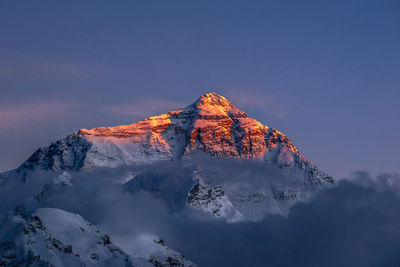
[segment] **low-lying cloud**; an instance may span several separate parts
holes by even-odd
[[[275,94],[261,94],[253,91],[251,92],[240,90],[229,90],[225,93],[231,101],[241,109],[253,109],[261,111],[271,116],[278,118],[282,118],[286,117],[287,112],[283,106],[278,99],[278,96]]]
[[[64,102],[52,101],[38,101],[40,102],[17,103],[0,106],[0,129],[5,128],[12,127],[16,127],[23,128],[35,123],[42,121],[47,121],[54,120],[58,116],[63,113],[67,111],[72,106],[69,104]]]
[[[71,173],[73,185],[61,185],[49,196],[31,207],[55,207],[78,213],[93,223],[97,224],[107,232],[115,242],[131,253],[139,250],[141,238],[153,235],[161,236],[167,245],[181,252],[191,260],[200,266],[400,266],[400,197],[399,192],[400,174],[383,174],[373,178],[368,172],[356,172],[348,179],[340,180],[336,185],[319,192],[309,203],[300,203],[292,207],[288,216],[271,215],[258,222],[227,223],[221,220],[201,220],[184,210],[173,212],[164,200],[144,191],[139,191],[133,194],[125,189],[124,185],[117,183],[115,177],[120,176],[127,171],[138,171],[134,169],[122,169],[111,171],[101,171],[89,173]],[[190,173],[188,166],[175,166],[161,165],[149,167],[154,169],[153,174],[161,175],[165,172],[167,177],[175,177],[177,182]],[[247,164],[257,175],[264,171],[260,167]],[[222,182],[226,182],[230,173],[228,176],[220,178]],[[245,167],[236,163],[228,166]],[[7,196],[1,195],[0,200],[4,201]],[[225,163],[221,168],[227,167],[229,163]]]
[[[106,110],[112,112],[113,114],[120,115],[140,116],[144,117],[151,116],[155,116],[166,112],[167,111],[176,110],[183,107],[187,105],[178,101],[167,100],[158,98],[152,98],[146,97],[144,98],[140,98],[131,100],[130,102],[117,105],[111,106],[106,107]]]
[[[91,103],[84,103],[77,101],[60,101],[51,99],[36,101],[29,101],[14,103],[3,103],[0,108],[0,129],[5,128],[28,128],[38,122],[51,124],[56,121],[82,116],[82,114],[107,114],[108,117],[128,116],[132,118],[131,123],[149,116],[159,115],[167,110],[173,110],[181,108],[185,106],[184,104],[179,102],[152,98],[137,98],[127,103],[123,103],[114,105],[103,105]],[[97,125],[100,126],[108,126],[106,125]]]
[[[29,80],[42,79],[44,78],[54,80],[59,80],[86,79],[93,76],[93,63],[65,60],[51,60],[39,57],[24,58],[16,57],[11,58],[2,58],[2,61],[0,65],[0,80],[16,80],[20,79]]]
[[[393,181],[399,182],[399,175],[382,175],[373,180],[367,173],[358,173],[355,180],[341,180],[337,186],[320,193],[312,202],[299,204],[293,207],[288,217],[270,216],[260,222],[252,223],[225,224],[218,222],[198,222],[194,221],[174,224],[174,229],[167,238],[174,241],[173,245],[201,266],[363,266],[400,266],[400,230],[398,226],[400,222],[400,200],[397,188],[393,186]]]

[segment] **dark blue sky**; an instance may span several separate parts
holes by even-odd
[[[400,131],[400,1],[179,1],[1,1],[0,7],[0,171],[14,168],[36,149],[79,129],[128,123],[190,104],[203,93],[215,91],[225,96],[254,118],[287,134],[303,153],[323,169],[339,178],[355,170],[369,170],[374,173],[399,171]]]

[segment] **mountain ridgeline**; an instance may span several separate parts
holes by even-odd
[[[110,127],[99,127],[88,130],[84,129],[52,144],[48,147],[38,149],[32,156],[13,172],[23,173],[24,178],[26,173],[37,168],[56,171],[67,170],[89,170],[98,167],[106,167],[115,168],[120,166],[139,165],[165,160],[170,161],[189,159],[194,154],[202,152],[214,158],[231,159],[247,159],[263,161],[282,168],[292,168],[301,170],[311,183],[333,183],[332,177],[323,173],[307,159],[300,154],[298,150],[286,135],[249,117],[224,97],[215,93],[210,93],[202,96],[192,104],[182,109],[173,111],[157,116],[151,117],[133,124]],[[7,173],[1,176],[6,177]]]

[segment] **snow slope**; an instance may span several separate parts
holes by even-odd
[[[40,208],[30,215],[24,215],[22,211],[11,214],[0,225],[0,266],[115,266],[174,266],[190,266],[195,266],[180,254],[166,247],[163,242],[157,239],[152,240],[154,250],[148,255],[148,259],[129,255],[118,247],[111,241],[109,236],[77,214],[70,213],[59,209],[49,208]]]

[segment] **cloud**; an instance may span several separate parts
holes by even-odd
[[[17,127],[24,127],[40,121],[45,121],[55,117],[69,108],[70,104],[64,102],[52,101],[47,101],[43,100],[43,101],[23,103],[3,104],[0,108],[0,128]]]
[[[99,114],[106,115],[110,120],[114,117],[125,116],[130,116],[134,119],[144,119],[145,117],[158,115],[185,106],[181,102],[147,98],[138,98],[128,103],[106,106],[93,103],[86,103],[62,101],[50,99],[37,101],[27,102],[3,103],[0,107],[0,129],[9,128],[28,128],[33,124],[40,122],[50,124],[55,120],[59,121],[63,119],[68,118],[85,115],[88,119],[98,118]],[[98,125],[101,126],[109,126],[107,125]]]
[[[171,212],[167,204],[163,199],[142,191],[132,194],[124,190],[123,185],[115,183],[115,179],[127,171],[139,171],[134,168],[122,168],[111,170],[99,170],[92,172],[71,173],[73,186],[61,186],[41,202],[31,206],[32,210],[38,207],[55,207],[80,214],[88,220],[97,224],[110,235],[113,241],[131,253],[145,253],[139,251],[142,238],[148,236],[161,236],[167,245],[181,252],[200,266],[382,266],[398,266],[400,262],[400,197],[399,192],[400,174],[383,174],[373,177],[367,172],[355,172],[350,178],[339,181],[337,185],[319,193],[312,201],[295,205],[287,217],[271,215],[258,222],[227,223],[219,220],[200,220],[184,212]],[[164,175],[170,181],[175,178],[177,184],[188,172],[184,166],[169,166],[165,163],[148,167],[156,175]],[[17,203],[17,197],[11,197],[16,189],[23,198],[32,193],[32,183],[43,174],[36,174],[28,179],[29,186],[13,185],[4,189],[7,195],[0,194],[0,204],[7,198],[14,199],[14,203],[7,203],[7,207]],[[249,172],[263,172],[262,168],[248,164]],[[220,165],[221,170],[235,165],[235,162]],[[226,182],[232,173],[220,179]],[[244,163],[237,168],[244,168]],[[245,177],[238,176],[239,181]]]
[[[2,63],[0,65],[0,79],[6,80],[25,79],[41,79],[45,78],[58,80],[81,79],[89,78],[93,75],[94,65],[86,62],[77,62],[65,60],[60,60],[40,58],[23,58],[18,57],[10,59],[2,59]]]
[[[21,180],[14,176],[8,177],[7,182],[3,181],[0,175],[0,213],[3,213],[9,210],[13,209],[18,205],[22,203],[24,199],[30,198],[42,190],[44,185],[50,182],[54,175],[50,173],[43,171],[37,171],[32,179],[27,180],[26,182],[22,182]]]
[[[286,117],[286,112],[282,105],[279,102],[277,95],[273,94],[264,94],[257,92],[251,91],[251,92],[244,90],[230,90],[226,92],[226,96],[236,105],[240,108],[244,109],[245,108],[252,108],[260,110],[266,113],[278,118],[282,118]]]
[[[270,216],[259,222],[251,223],[226,224],[220,222],[176,221],[170,224],[174,227],[166,238],[172,245],[201,266],[358,266],[399,266],[400,260],[400,230],[398,226],[400,222],[400,216],[397,212],[400,208],[400,196],[393,185],[394,181],[399,182],[399,174],[385,174],[372,179],[368,173],[358,173],[355,180],[341,180],[337,186],[320,193],[312,202],[299,204],[292,208],[288,217]]]
[[[38,101],[12,102],[10,101],[1,103],[0,110],[0,129],[9,127],[18,128],[29,128],[32,124],[40,122],[46,123],[51,123],[55,119],[60,120],[64,118],[80,117],[85,114],[84,118],[93,119],[98,118],[104,115],[109,119],[116,118],[123,116],[130,117],[134,120],[139,120],[150,116],[154,116],[162,114],[172,110],[176,110],[185,107],[187,104],[174,100],[169,100],[144,96],[146,97],[139,97],[123,103],[112,105],[106,105],[87,102],[83,103],[78,101],[74,102],[54,99],[43,99]],[[242,97],[239,93],[235,93],[234,102],[238,102],[240,107],[252,106],[258,108],[269,109],[268,106],[271,101],[265,96],[249,96],[249,98]],[[273,109],[273,113],[277,116],[285,115],[278,109]],[[106,125],[96,125],[99,126],[108,126]]]
[[[246,107],[264,107],[270,102],[272,97],[271,96],[252,92],[251,93],[240,91],[228,91],[227,94],[234,103],[236,103],[241,106]]]
[[[106,107],[105,109],[110,112],[117,115],[143,116],[151,116],[158,115],[162,113],[165,113],[169,111],[178,109],[187,106],[183,103],[178,101],[165,100],[158,98],[145,97],[143,98],[138,98],[134,99],[127,103],[111,106]]]

